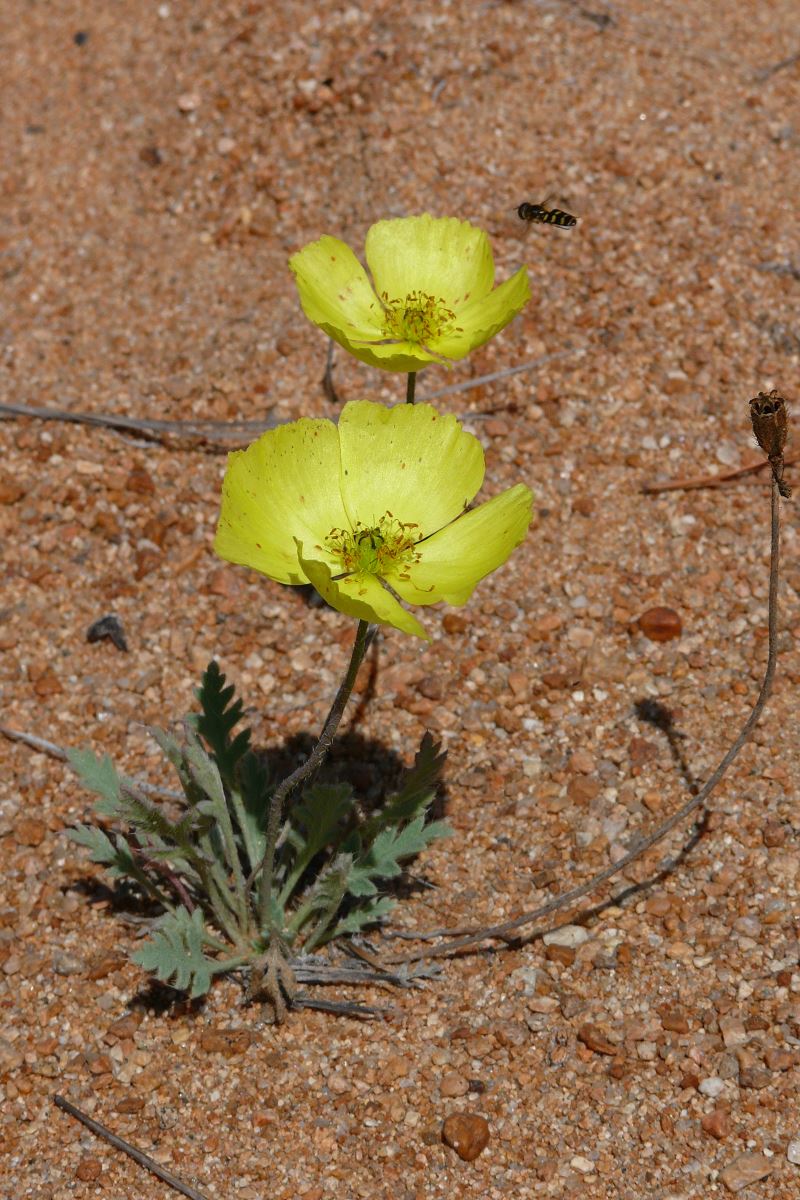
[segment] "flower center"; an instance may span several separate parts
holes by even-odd
[[[402,523],[388,511],[374,526],[366,526],[360,523],[352,530],[333,529],[325,540],[326,549],[341,561],[342,575],[369,575],[383,577],[397,574],[419,560],[419,554],[414,548],[423,535],[421,528],[415,523]]]
[[[389,338],[425,346],[455,329],[455,314],[443,300],[419,291],[407,293],[406,298],[390,300],[385,292],[381,298],[384,309],[384,328]]]

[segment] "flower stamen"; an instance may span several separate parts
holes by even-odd
[[[333,528],[325,540],[325,547],[342,565],[341,575],[365,575],[383,577],[398,574],[419,560],[419,554],[414,548],[424,535],[418,524],[401,522],[388,511],[373,525],[369,526],[359,523],[352,530]]]

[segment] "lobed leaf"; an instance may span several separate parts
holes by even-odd
[[[380,920],[394,909],[396,902],[388,896],[377,896],[355,907],[351,908],[333,929],[328,940],[335,939],[340,936],[356,933],[365,927]]]
[[[433,800],[447,754],[441,751],[440,744],[435,742],[430,733],[426,732],[415,757],[414,765],[406,772],[401,789],[389,798],[383,808],[372,816],[361,828],[361,838],[366,843],[372,841],[381,829],[400,826],[415,819],[425,811]]]
[[[96,811],[104,815],[117,816],[121,805],[121,791],[122,781],[108,755],[104,754],[102,758],[97,758],[90,749],[69,749],[66,754],[70,764],[83,783],[88,789],[102,798],[95,806]]]
[[[438,821],[425,825],[425,818],[423,813],[402,829],[390,828],[382,830],[369,845],[356,857],[349,875],[347,889],[351,896],[372,896],[377,890],[374,880],[392,878],[400,874],[402,870],[401,861],[416,856],[432,841],[449,833],[450,829],[446,822]]]
[[[180,990],[188,991],[191,999],[204,995],[209,989],[217,964],[204,953],[205,928],[202,910],[198,907],[191,915],[184,906],[179,906],[176,910],[162,917],[152,936],[132,956],[133,960],[147,970],[153,972],[160,981],[171,985]]]
[[[206,668],[197,694],[201,707],[201,713],[196,719],[195,724],[197,731],[210,747],[222,777],[229,786],[233,784],[236,766],[249,750],[251,734],[249,729],[241,730],[235,737],[231,737],[232,731],[242,718],[244,711],[242,701],[238,698],[234,699],[235,689],[233,685],[226,685],[226,678],[216,661],[212,660]]]
[[[114,843],[101,828],[79,825],[68,831],[69,839],[89,849],[91,861],[108,866],[111,877],[136,877],[136,865],[134,856],[129,844],[122,834],[116,833]]]

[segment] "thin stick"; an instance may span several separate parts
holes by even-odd
[[[698,476],[673,480],[662,483],[643,483],[641,490],[643,494],[656,494],[676,490],[692,490],[718,486],[723,483],[757,473],[768,468],[770,464],[766,461],[761,460],[756,463],[740,468],[713,475]],[[786,465],[800,463],[800,455],[785,458]]]
[[[362,1019],[369,1019],[375,1017],[383,1017],[394,1016],[398,1010],[392,1007],[365,1005],[354,1002],[329,1000],[318,998],[313,998],[304,993],[295,995],[292,1000],[292,1007],[307,1008],[342,1016],[349,1016]]]
[[[177,421],[133,418],[114,414],[93,413],[21,404],[0,403],[0,418],[26,417],[39,420],[80,424],[133,433],[167,445],[174,441],[179,449],[184,446],[215,452],[225,452],[245,446],[255,437],[266,431],[287,423],[274,418],[257,421],[242,420],[229,422],[203,421]],[[582,347],[549,354],[521,365],[468,380],[434,391],[425,400],[432,400],[469,390],[533,369],[549,361],[585,352]],[[332,380],[333,346],[331,341],[322,384],[329,401],[340,402]]]
[[[449,385],[433,392],[425,398],[426,402],[472,389],[488,383],[495,382],[517,374],[531,370],[550,361],[585,353],[584,348],[571,348],[567,350],[544,355],[527,363],[467,380],[461,383]]]
[[[771,546],[768,607],[768,657],[764,678],[754,706],[735,741],[703,788],[670,817],[640,841],[622,858],[586,882],[556,897],[546,904],[501,924],[478,929],[435,948],[426,948],[403,955],[389,955],[384,958],[385,963],[410,962],[425,958],[449,955],[478,945],[489,939],[509,940],[508,935],[517,929],[551,915],[590,894],[601,884],[623,871],[683,821],[706,801],[742,748],[760,717],[771,691],[777,659],[777,608],[779,573],[779,542],[780,522],[778,482],[773,478],[771,490]]]
[[[69,762],[69,757],[67,753],[61,746],[32,734],[28,733],[0,724],[0,734],[13,741],[19,742],[48,755],[60,761]],[[144,794],[182,802],[185,798],[184,794],[135,778],[128,781]]]
[[[407,386],[406,403],[414,405],[415,400],[416,378],[417,373],[413,371],[408,373],[407,382]]]
[[[785,69],[794,65],[800,60],[800,52],[792,55],[776,63],[769,67],[761,69],[756,73],[755,78],[757,82],[764,82],[775,74]]]
[[[141,1166],[148,1170],[176,1191],[192,1200],[208,1200],[207,1195],[184,1183],[173,1174],[161,1166],[147,1155],[80,1110],[57,1093],[53,1098],[55,1105],[85,1125],[90,1131],[130,1157]]]
[[[0,403],[0,416],[21,416],[47,421],[57,421],[94,426],[137,433],[146,438],[163,442],[173,438],[224,451],[246,444],[253,437],[282,423],[278,420],[218,422],[214,421],[178,421],[132,418],[114,414],[91,413],[21,404]]]
[[[333,378],[333,371],[335,347],[334,339],[330,337],[327,351],[325,372],[321,381],[324,393],[329,402],[337,404],[341,402],[335,386]]]

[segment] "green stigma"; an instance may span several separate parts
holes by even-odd
[[[374,526],[366,526],[359,523],[353,530],[333,529],[325,540],[325,545],[329,552],[340,561],[342,575],[366,575],[386,577],[403,573],[420,558],[415,546],[423,536],[420,526],[415,523],[401,523],[388,510]]]

